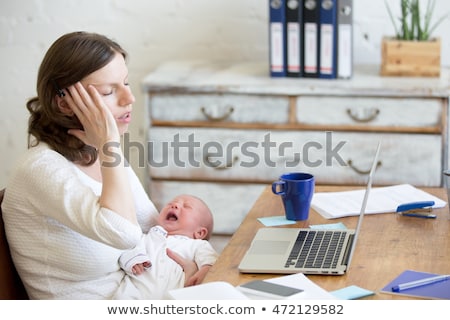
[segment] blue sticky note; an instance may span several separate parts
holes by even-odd
[[[259,221],[266,226],[274,226],[291,224],[295,224],[296,222],[297,221],[287,220],[285,216],[273,216],[271,217],[266,217],[258,218]]]
[[[351,300],[360,298],[374,294],[374,292],[354,285],[347,287],[330,292],[334,296],[339,299],[347,300]]]

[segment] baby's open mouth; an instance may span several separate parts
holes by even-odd
[[[166,220],[173,221],[177,221],[178,219],[177,215],[174,213],[168,213],[166,217]]]

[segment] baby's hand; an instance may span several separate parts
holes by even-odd
[[[135,264],[132,268],[132,270],[133,274],[138,275],[142,274],[145,270],[151,267],[151,265],[150,261],[145,261],[147,262],[139,263]]]
[[[192,286],[196,285],[201,284],[207,273],[211,267],[211,265],[204,265],[192,276],[186,281],[185,286]]]

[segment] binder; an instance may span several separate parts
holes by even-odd
[[[285,5],[285,0],[269,0],[269,23],[270,63],[270,75],[273,77],[282,77],[286,76],[286,55],[285,51],[286,47],[285,42],[285,26],[286,22]]]
[[[351,78],[353,74],[353,0],[339,0],[338,3],[338,53],[337,57],[338,61],[337,66],[338,73],[337,76],[344,79]]]
[[[320,54],[319,59],[319,78],[328,78],[333,79],[337,77],[337,0],[321,0],[320,7],[320,22],[319,27],[320,39],[319,50]]]
[[[310,77],[317,78],[319,74],[319,42],[320,38],[319,27],[320,7],[319,0],[304,0],[303,13],[303,51],[302,62],[303,70],[302,77]]]
[[[287,75],[289,77],[301,77],[302,71],[301,67],[302,51],[302,39],[303,37],[301,32],[302,28],[302,16],[303,0],[286,0],[286,41]]]

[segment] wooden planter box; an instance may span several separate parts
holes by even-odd
[[[440,77],[441,61],[441,43],[440,38],[436,38],[429,41],[408,41],[398,40],[393,38],[385,37],[382,41],[382,57],[380,74],[383,76],[399,76],[422,77]]]

